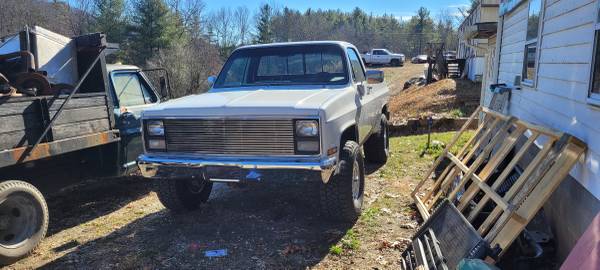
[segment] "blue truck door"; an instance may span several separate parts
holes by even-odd
[[[127,70],[125,71],[113,71],[110,76],[113,93],[115,96],[115,120],[117,128],[120,130],[121,140],[120,158],[123,169],[127,172],[135,168],[135,163],[137,158],[143,151],[143,144],[141,136],[142,127],[141,118],[141,114],[143,110],[160,102],[160,99],[143,75],[137,70]]]

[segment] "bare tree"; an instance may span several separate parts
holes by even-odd
[[[479,4],[481,0],[471,0],[470,3],[471,1],[470,5],[463,7],[458,7],[458,10],[461,15],[462,15],[462,19],[466,18],[476,9]]]
[[[235,27],[238,31],[238,35],[237,39],[239,44],[247,44],[250,40],[251,33],[250,32],[251,25],[250,18],[250,12],[248,8],[244,6],[239,6],[241,7],[236,8],[234,14]]]
[[[50,2],[39,0],[0,0],[0,32],[0,36],[13,34],[23,29],[25,25],[33,26],[38,25],[58,33],[69,36],[76,34],[71,26],[71,9],[68,3],[57,1]]]
[[[227,56],[233,49],[237,43],[236,36],[237,32],[234,27],[235,24],[234,15],[230,7],[222,7],[209,15],[209,26],[213,33],[215,39],[221,51],[221,56]]]
[[[217,48],[208,43],[203,39],[195,39],[186,44],[177,44],[171,48],[161,51],[154,57],[148,61],[148,66],[153,67],[165,67],[168,71],[170,75],[173,96],[178,97],[205,92],[208,88],[207,79],[208,76],[216,74],[223,63],[218,56]]]
[[[202,14],[205,9],[205,3],[201,0],[169,0],[168,4],[173,13],[178,19],[178,25],[177,25],[180,36],[184,34],[188,34],[191,38],[195,38],[200,36],[202,31]]]
[[[92,18],[91,14],[93,13],[94,5],[93,0],[72,0],[70,5],[68,7],[68,12],[72,14],[69,17],[69,22],[71,30],[74,35],[81,35],[89,31],[90,22]]]

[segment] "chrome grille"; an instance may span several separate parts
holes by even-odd
[[[171,152],[205,154],[257,155],[294,155],[294,133],[293,120],[245,120],[223,119],[187,119],[185,120],[168,120],[164,121],[166,135],[167,151]]]

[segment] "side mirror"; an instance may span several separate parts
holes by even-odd
[[[209,87],[212,87],[216,81],[217,79],[217,77],[215,76],[209,76],[207,80]]]
[[[160,90],[161,98],[164,100],[169,98],[169,90],[167,84],[166,78],[162,76],[159,78]]]
[[[368,84],[374,84],[383,83],[384,81],[384,72],[380,70],[367,70],[366,75]]]

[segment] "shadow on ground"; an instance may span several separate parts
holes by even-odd
[[[116,211],[127,204],[149,194],[152,186],[152,182],[140,177],[121,177],[117,178],[107,178],[83,181],[51,195],[47,199],[50,217],[50,221],[47,236],[50,236],[63,230],[74,227],[89,221]]]
[[[315,265],[327,255],[332,244],[338,242],[353,224],[343,224],[326,222],[323,217],[319,217],[315,206],[316,186],[300,182],[284,182],[280,181],[261,183],[242,188],[233,188],[223,185],[216,185],[210,201],[201,210],[180,214],[175,214],[167,210],[147,215],[106,236],[80,246],[76,243],[64,248],[73,250],[70,253],[45,265],[43,269],[115,268],[119,269],[132,268],[221,269],[271,269],[275,268],[300,269]],[[205,251],[227,249],[227,256],[218,258],[209,258],[205,256]],[[113,197],[108,189],[104,196]]]

